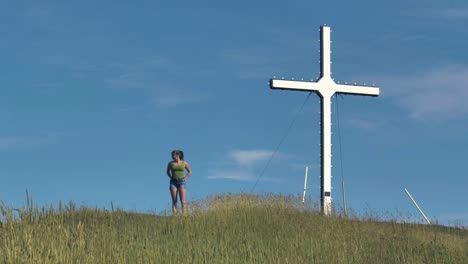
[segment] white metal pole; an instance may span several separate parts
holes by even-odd
[[[322,140],[321,141],[322,146],[321,165],[322,172],[321,181],[321,203],[322,213],[326,215],[331,215],[332,209],[331,186],[331,145],[331,101],[330,96],[322,96],[322,106],[321,117],[322,121],[321,130],[322,130],[321,135]]]
[[[321,50],[321,81],[329,83],[329,87],[320,92],[322,98],[321,115],[322,126],[321,127],[322,147],[321,166],[322,164],[321,185],[321,205],[322,213],[326,215],[331,215],[332,208],[331,189],[331,155],[332,157],[331,149],[331,97],[333,96],[332,85],[334,83],[331,77],[331,31],[329,26],[321,26],[320,34]]]
[[[308,168],[306,165],[305,172],[304,188],[303,193],[302,202],[304,205],[306,193],[307,180],[308,176]]]
[[[428,224],[432,224],[431,223],[429,220],[418,205],[409,192],[405,187],[404,189],[405,191],[414,204],[421,214]]]

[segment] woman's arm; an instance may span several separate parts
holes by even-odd
[[[184,161],[185,168],[187,171],[188,172],[186,176],[185,175],[185,179],[187,179],[191,176],[192,172],[192,171],[188,163]]]
[[[171,178],[172,178],[171,171],[171,162],[169,162],[167,166],[167,172],[166,172],[168,177]]]

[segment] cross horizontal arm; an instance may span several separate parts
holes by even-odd
[[[352,94],[357,95],[378,96],[380,92],[380,91],[378,87],[360,86],[354,85],[350,85],[336,84],[335,87],[335,92],[337,93]]]
[[[295,90],[310,91],[319,91],[319,87],[318,83],[314,82],[304,81],[299,81],[281,80],[271,79],[270,82],[270,88],[273,89]]]

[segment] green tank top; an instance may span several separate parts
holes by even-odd
[[[182,164],[178,165],[174,162],[171,163],[171,167],[172,177],[176,179],[180,179],[184,177],[185,167],[184,163],[182,160]]]

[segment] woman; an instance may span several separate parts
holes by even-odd
[[[182,206],[183,213],[185,214],[187,210],[186,199],[186,182],[191,175],[192,171],[188,163],[184,159],[184,153],[180,150],[174,150],[171,154],[173,161],[169,162],[167,168],[167,175],[170,179],[170,189],[172,200],[172,212],[174,215],[177,214],[177,193],[179,193],[180,198]],[[188,173],[185,176],[185,171]]]

